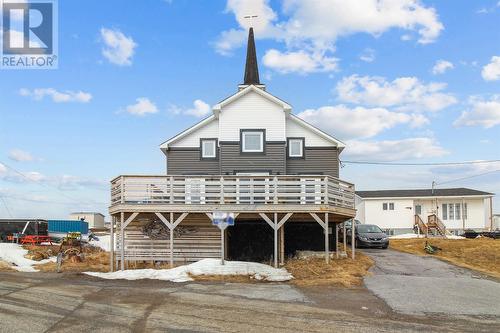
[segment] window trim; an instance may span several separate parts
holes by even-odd
[[[247,154],[264,155],[266,151],[266,130],[264,129],[240,129],[240,153],[243,154]],[[245,151],[244,148],[244,133],[248,133],[251,132],[256,132],[261,133],[262,150],[258,150]]]
[[[216,138],[200,138],[200,160],[217,160],[218,158],[218,139]],[[215,145],[215,156],[210,156],[208,157],[204,156],[203,147],[203,143],[206,141],[213,141]]]
[[[290,159],[305,159],[305,137],[288,137],[287,140],[287,149],[286,147],[287,154],[287,158]],[[299,156],[295,156],[291,155],[291,142],[295,140],[297,140],[301,142],[301,155]]]
[[[387,202],[383,202],[382,205],[382,207],[383,211],[387,211],[388,209],[388,203]]]

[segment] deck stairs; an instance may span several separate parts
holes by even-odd
[[[436,214],[432,214],[428,216],[427,221],[428,222],[424,222],[420,215],[416,214],[415,215],[414,225],[419,227],[420,233],[428,236],[432,236],[445,237],[452,234],[446,229],[446,227]]]

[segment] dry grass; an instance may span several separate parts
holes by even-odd
[[[69,259],[65,259],[62,264],[61,269],[62,272],[82,272],[86,271],[105,272],[109,272],[109,253],[105,252],[100,249],[93,247],[84,247],[83,251],[84,255],[84,260],[80,262]],[[34,256],[32,260],[40,260],[50,256],[54,256],[57,255],[59,247],[57,246],[27,246],[25,247],[29,252],[27,257]],[[43,272],[57,272],[57,263],[53,262],[33,266]]]
[[[500,278],[500,240],[496,240],[488,238],[466,239],[455,240],[451,239],[440,239],[434,238],[428,240],[429,244],[437,246],[442,249],[432,256],[442,259],[459,266],[475,270],[495,277]],[[391,239],[390,244],[390,248],[400,251],[420,255],[425,255],[430,256],[424,251],[425,239]]]
[[[285,267],[295,278],[292,283],[303,286],[326,285],[340,285],[346,287],[353,287],[360,286],[363,281],[363,277],[367,275],[369,269],[373,264],[373,260],[362,253],[357,252],[355,260],[350,259],[350,252],[348,259],[332,259],[328,265],[323,258],[295,259],[290,260],[286,263]]]
[[[0,271],[15,271],[12,267],[11,269],[11,265],[4,261],[0,260]]]

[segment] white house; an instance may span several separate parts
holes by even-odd
[[[104,228],[104,215],[100,213],[96,212],[74,212],[69,215],[69,218],[73,220],[82,220],[82,219],[86,222],[87,222],[90,229],[99,228]]]
[[[490,228],[492,219],[491,204],[494,194],[466,188],[450,188],[444,189],[391,190],[361,191],[356,191],[356,205],[357,213],[356,218],[362,223],[375,224],[392,235],[413,232],[415,224],[419,221],[425,225],[442,222],[448,232],[457,233],[461,232],[465,229],[484,230]]]

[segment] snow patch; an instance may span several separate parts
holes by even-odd
[[[203,275],[243,275],[250,276],[258,280],[278,282],[291,280],[294,277],[285,269],[279,269],[263,264],[251,262],[231,261],[225,261],[225,265],[221,265],[220,259],[203,259],[197,262],[169,269],[156,270],[152,269],[126,270],[107,273],[93,272],[85,272],[85,274],[106,279],[124,279],[128,280],[149,279],[154,279],[175,282],[182,282],[193,281],[190,275],[198,276]]]
[[[423,238],[426,236],[424,235],[420,235],[413,233],[405,233],[407,234],[403,234],[391,236],[388,238],[393,239],[406,239],[419,238]]]
[[[57,258],[53,257],[39,261],[28,259],[24,257],[29,251],[25,249],[20,245],[15,243],[0,243],[0,259],[12,265],[13,269],[23,272],[35,272],[39,271],[32,267],[33,265],[38,264],[43,264],[49,262],[55,262]]]
[[[446,238],[449,239],[458,239],[456,240],[460,239],[464,239],[466,238],[462,236],[452,235],[446,235]]]
[[[101,249],[107,252],[109,252],[110,248],[110,235],[103,235],[101,236],[97,235],[95,236],[99,239],[97,240],[93,239],[88,242],[88,244]],[[116,250],[116,236],[114,239],[114,244]]]

